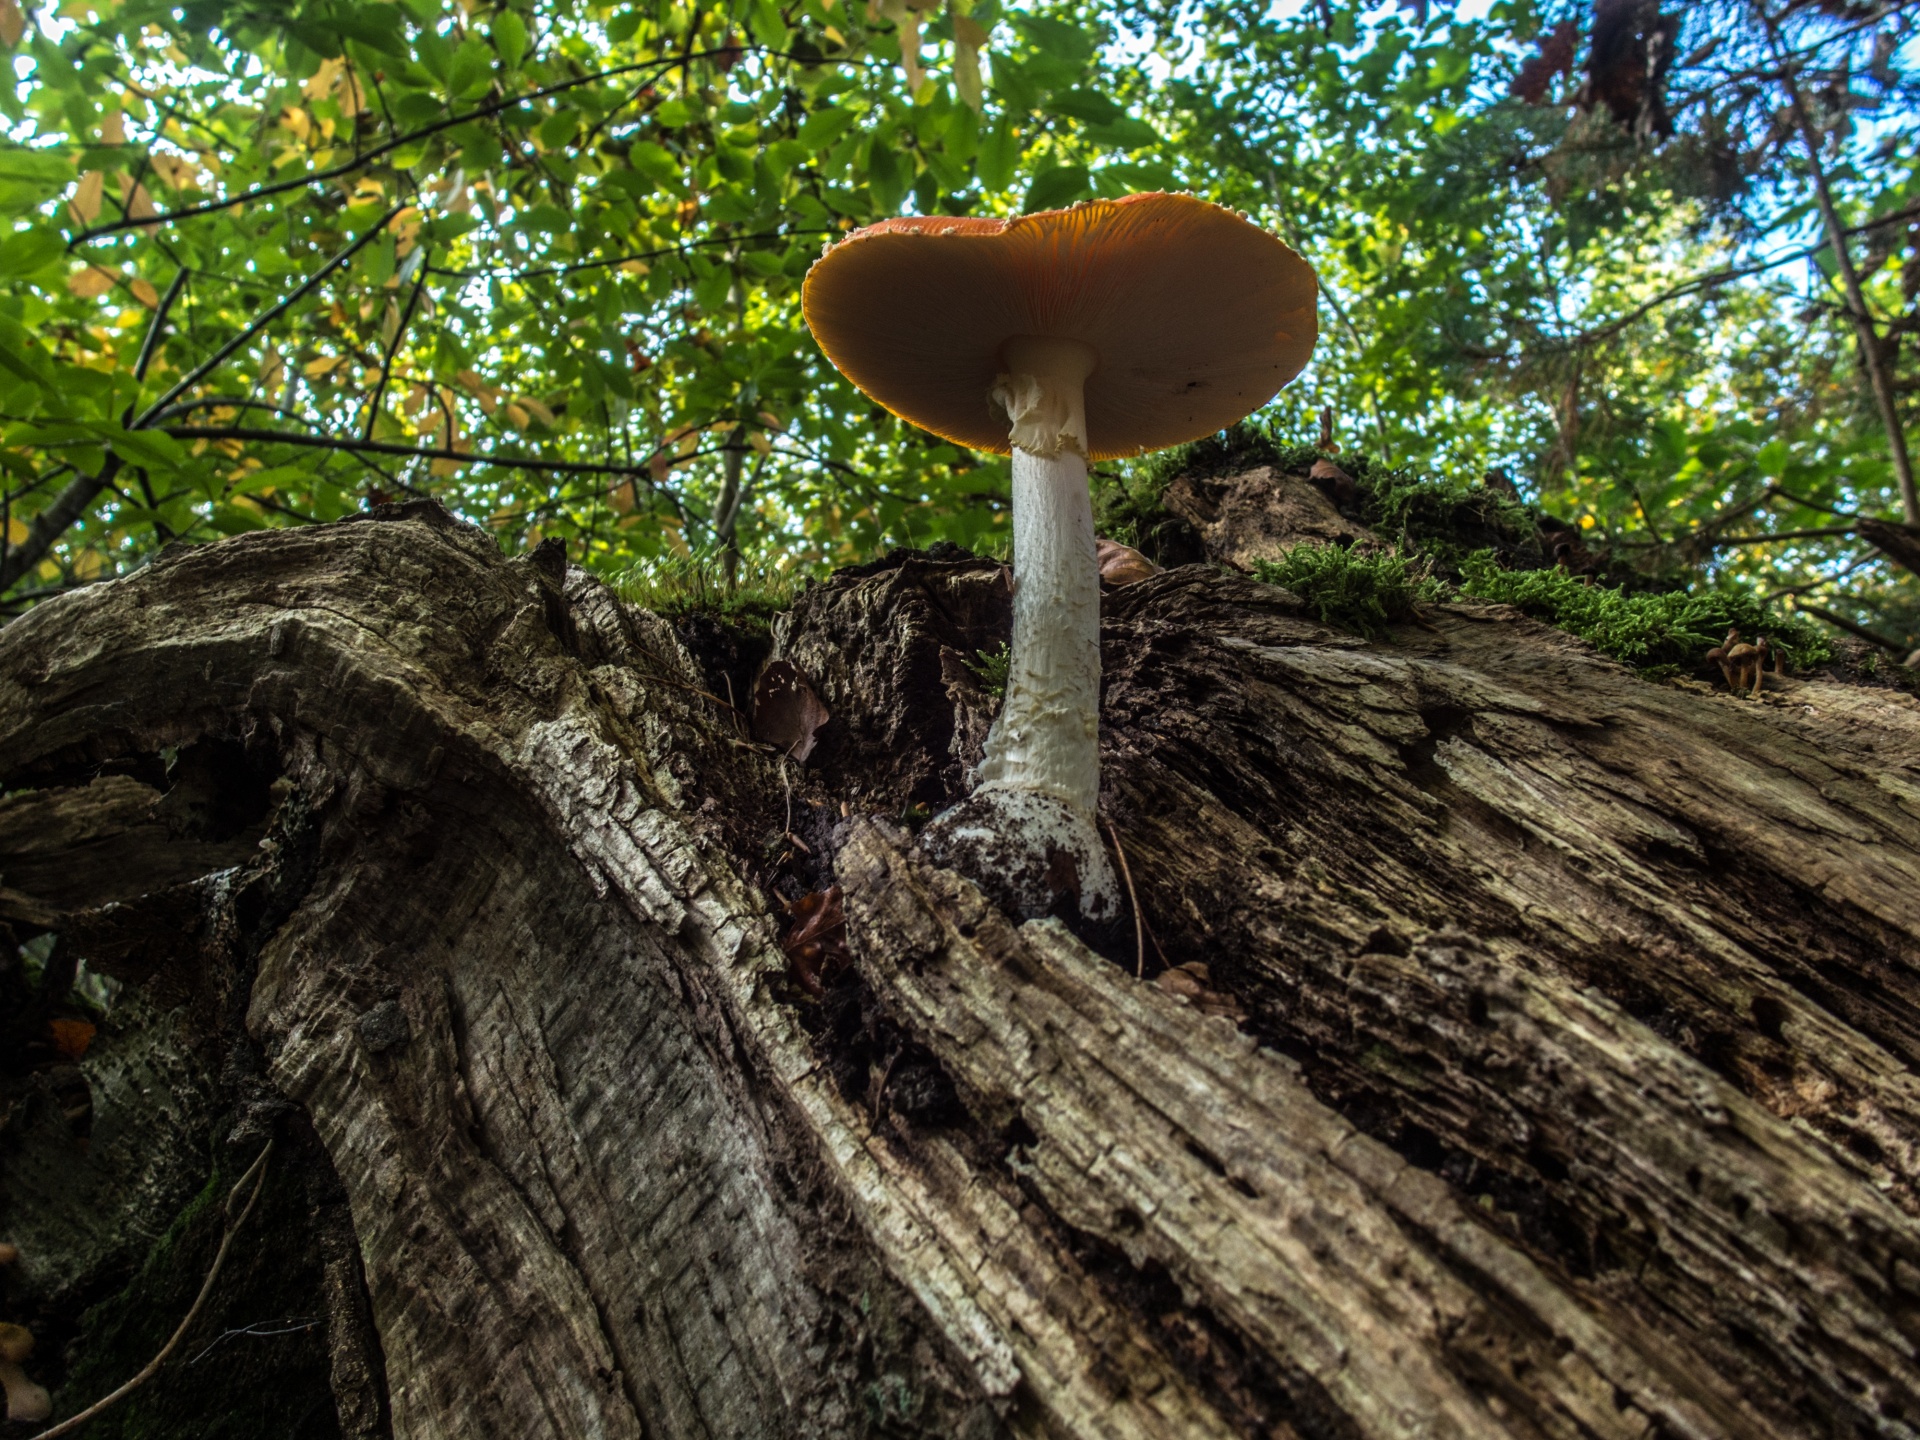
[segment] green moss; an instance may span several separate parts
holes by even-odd
[[[1370,638],[1387,625],[1412,618],[1418,605],[1443,598],[1446,589],[1421,562],[1392,549],[1367,553],[1334,545],[1299,544],[1278,561],[1255,561],[1255,578],[1291,590],[1316,611],[1323,623],[1352,629]]]
[[[1692,669],[1735,627],[1749,640],[1763,633],[1782,652],[1787,664],[1800,669],[1829,662],[1834,654],[1828,639],[1811,621],[1773,611],[1750,592],[1718,589],[1633,594],[1612,586],[1587,584],[1558,570],[1511,571],[1502,568],[1494,556],[1483,551],[1463,561],[1461,592],[1479,599],[1509,604],[1583,638],[1608,655],[1641,668],[1676,673],[1671,667]]]
[[[760,559],[744,558],[737,565],[733,583],[729,584],[722,558],[708,553],[669,558],[634,567],[612,578],[611,587],[627,601],[672,619],[698,614],[712,616],[744,629],[766,630],[774,616],[791,607],[809,577]]]

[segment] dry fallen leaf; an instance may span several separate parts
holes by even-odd
[[[54,1048],[65,1058],[72,1061],[78,1061],[84,1057],[96,1033],[96,1027],[88,1021],[66,1018],[55,1018],[48,1022]]]
[[[845,920],[841,887],[834,886],[787,903],[785,908],[794,923],[781,943],[796,978],[809,993],[818,996],[824,992],[824,981],[852,962],[845,941]]]
[[[753,727],[755,738],[774,745],[795,760],[804,762],[812,751],[818,732],[831,715],[800,671],[789,662],[777,659],[766,666],[756,684],[753,700]]]

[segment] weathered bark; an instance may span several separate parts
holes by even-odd
[[[993,707],[965,662],[1004,637],[1009,601],[1000,567],[956,554],[896,558],[808,591],[773,637],[832,712],[804,768],[752,743],[736,713],[675,631],[542,552],[515,562],[434,509],[247,538],[188,552],[39,609],[0,636],[0,915],[67,945],[180,1027],[194,1108],[227,1153],[284,1133],[311,1202],[253,1243],[301,1237],[343,1435],[1774,1436],[1920,1434],[1920,775],[1920,704],[1895,691],[1789,678],[1752,704],[1699,681],[1653,685],[1511,611],[1458,605],[1373,645],[1316,625],[1288,592],[1191,565],[1106,597],[1103,798],[1155,940],[1139,980],[1131,924],[1081,940],[1053,921],[1017,927],[917,852],[905,827],[963,791]],[[852,961],[814,997],[785,959],[776,900],[841,885]],[[55,1239],[30,1241],[14,1299],[59,1307],[81,1279]],[[101,1209],[151,1219],[182,1199],[180,1180],[99,1188]],[[59,1199],[59,1178],[0,1197],[0,1230],[26,1230]],[[63,1414],[107,1388],[82,1352],[98,1325],[75,1340]],[[1194,1004],[1152,974],[1198,960],[1218,1003]],[[10,1128],[0,1138],[18,1169],[63,1137]],[[153,1048],[110,1015],[99,1064]],[[96,1115],[136,1115],[99,1072]]]

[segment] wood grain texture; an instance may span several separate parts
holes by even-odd
[[[0,854],[32,861],[0,877],[18,924],[49,924],[226,1044],[249,1126],[304,1110],[346,1199],[360,1266],[327,1262],[341,1315],[363,1282],[380,1354],[342,1328],[333,1354],[342,1433],[414,1436],[1900,1436],[1920,1433],[1920,1114],[1913,1075],[1920,866],[1920,709],[1907,696],[1803,677],[1752,703],[1703,686],[1651,684],[1508,610],[1457,606],[1371,645],[1316,625],[1288,593],[1198,566],[1173,570],[1107,597],[1104,795],[1158,945],[1248,1012],[1240,1029],[1133,975],[1132,939],[1009,925],[893,825],[960,792],[993,706],[967,664],[1005,622],[1001,568],[956,554],[897,558],[810,590],[773,636],[833,713],[805,770],[756,747],[677,631],[544,554],[513,561],[432,506],[400,506],[378,519],[239,538],[47,604],[0,634]],[[787,969],[776,900],[839,881],[856,965],[814,1001]],[[66,855],[122,857],[114,889],[61,885]]]

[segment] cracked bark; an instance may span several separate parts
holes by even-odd
[[[1700,683],[1652,685],[1509,610],[1455,606],[1373,645],[1324,629],[1284,591],[1195,565],[1106,597],[1103,800],[1167,958],[1198,961],[1248,1015],[1239,1027],[1132,973],[1132,939],[1010,923],[917,853],[902,822],[963,790],[992,709],[965,662],[1005,636],[1008,597],[1000,568],[953,553],[894,558],[809,590],[772,638],[832,711],[804,771],[751,744],[697,659],[712,638],[628,607],[548,551],[515,562],[432,507],[170,553],[145,572],[47,604],[0,635],[0,914],[132,985],[91,1064],[98,1113],[127,1119],[167,1037],[127,1018],[172,1013],[196,1056],[172,1136],[311,1126],[315,1192],[341,1197],[313,1243],[337,1433],[356,1435],[1756,1436],[1920,1433],[1920,993],[1920,705],[1898,692],[1792,678],[1751,704]],[[841,884],[854,965],[815,1001],[787,970],[777,900]],[[11,1126],[1,1227],[64,1213],[51,1133]],[[18,1284],[54,1310],[81,1285],[83,1244],[46,1222]],[[165,1215],[158,1182],[89,1191],[102,1213]],[[175,1139],[117,1166],[181,1171]]]

